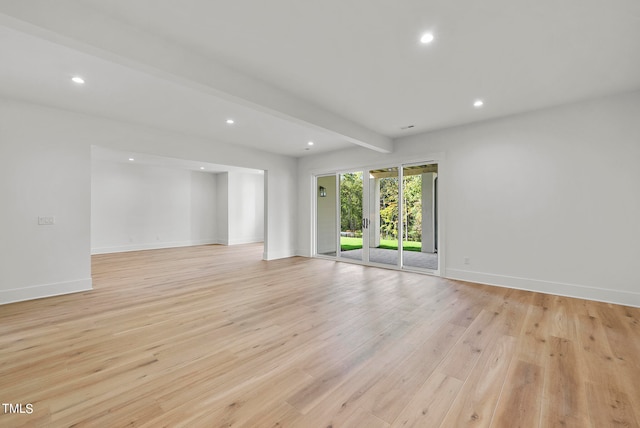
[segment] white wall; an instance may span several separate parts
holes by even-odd
[[[16,101],[0,98],[0,210],[0,226],[2,233],[0,244],[0,303],[41,297],[91,288],[90,269],[91,145],[120,150],[265,170],[268,177],[266,188],[268,195],[266,216],[268,240],[265,244],[265,260],[294,255],[296,235],[297,180],[295,159],[181,134],[168,132]],[[37,226],[37,216],[56,216],[56,224],[52,226]]]
[[[265,253],[265,259],[290,257],[296,254],[298,214],[297,210],[298,204],[297,198],[298,184],[298,176],[295,168],[289,169],[280,168],[267,170],[264,175],[265,189],[265,197],[268,201],[269,208],[265,214],[265,223],[267,227],[264,232],[265,242],[268,242],[269,252],[268,257]],[[271,246],[274,240],[280,243],[280,247]]]
[[[234,171],[219,174],[218,183],[218,230],[219,242],[226,245],[232,245],[265,241],[264,225],[265,221],[264,210],[264,182],[263,175],[259,173],[246,173]]]
[[[198,172],[181,169],[99,160],[94,159],[92,163],[91,210],[91,232],[92,254],[102,253],[217,243],[216,228],[216,179],[214,174]]]
[[[218,239],[220,244],[228,245],[229,241],[229,173],[227,172],[217,174],[217,198],[216,202],[217,220],[217,224],[216,226]]]
[[[190,207],[190,245],[196,245],[212,243],[218,243],[217,232],[217,174],[192,171],[190,173],[191,192]]]
[[[640,244],[640,95],[640,91],[404,138],[398,141],[393,155],[383,155],[360,149],[303,158],[299,164],[299,254],[311,254],[310,191],[311,173],[353,167],[388,163],[395,160],[416,161],[440,158],[439,177],[442,238],[444,254],[444,276],[485,283],[640,306]],[[464,265],[464,257],[469,257],[470,264]]]
[[[229,172],[228,176],[229,210],[228,224],[229,230],[229,245],[264,241],[264,184],[263,175],[259,174],[233,172]]]
[[[316,207],[317,229],[316,233],[317,239],[317,253],[322,254],[337,253],[337,236],[338,228],[336,215],[337,211],[336,176],[332,176],[318,177],[313,197],[316,198]],[[326,192],[326,197],[318,197],[318,189],[320,186],[324,187]]]
[[[0,103],[0,229],[0,303],[23,300],[90,289],[91,285],[89,228],[90,224],[90,145],[78,138],[66,138],[69,132],[69,123],[45,118],[46,126],[22,109],[6,103]],[[38,226],[38,216],[55,216],[55,225]]]

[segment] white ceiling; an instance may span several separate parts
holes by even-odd
[[[165,168],[187,170],[205,173],[215,173],[232,172],[263,175],[264,171],[260,170],[196,161],[159,156],[143,153],[119,151],[93,145],[91,153],[93,160],[110,162],[125,163],[133,165],[140,165],[153,166]]]
[[[314,141],[313,151],[320,152],[352,146],[337,134],[306,126],[188,87],[27,34],[0,26],[0,50],[2,57],[0,68],[0,93],[7,96],[71,110],[172,130],[202,137],[207,137],[281,154],[297,156],[307,152],[308,141]],[[86,81],[85,85],[79,86],[70,81],[74,74],[82,75]],[[235,123],[231,126],[226,123],[227,118],[233,118]]]
[[[480,2],[405,0],[326,0],[312,3],[298,0],[238,0],[230,2],[203,0],[108,0],[23,0],[19,2],[0,0],[0,51],[2,55],[0,93],[46,104],[164,128],[292,156],[339,149],[357,144],[381,151],[390,151],[389,141],[401,136],[513,114],[613,93],[640,89],[640,3],[636,0],[567,0],[559,1],[487,0]],[[72,73],[82,73],[88,82],[82,89],[68,84]],[[432,31],[436,40],[428,46],[417,41],[424,31]],[[485,100],[485,107],[475,110],[471,103],[478,98]],[[238,124],[230,128],[223,121],[232,115]],[[309,139],[316,143],[310,151],[304,150]],[[411,131],[399,129],[413,124]]]

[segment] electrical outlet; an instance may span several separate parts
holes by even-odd
[[[464,264],[466,265],[470,265],[470,258],[468,257],[464,257]]]
[[[55,223],[55,217],[49,216],[39,216],[38,219],[38,225],[54,225]]]

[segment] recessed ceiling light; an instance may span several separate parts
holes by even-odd
[[[200,170],[204,170],[206,168],[204,167],[200,167]]]
[[[484,102],[482,100],[478,99],[479,100],[475,100],[473,104],[474,107],[479,108],[483,106]]]
[[[226,123],[232,125],[230,124],[234,124],[234,120],[232,119],[228,119],[227,118]]]
[[[432,42],[434,39],[434,35],[431,33],[425,33],[421,36],[420,41],[420,42],[424,44],[428,44]]]
[[[308,144],[309,146],[313,146],[314,144],[314,142],[313,141],[309,141]]]
[[[127,159],[130,161],[134,161],[136,159],[132,158]]]
[[[84,84],[85,82],[85,81],[82,77],[78,76],[73,76],[71,80],[75,83],[80,84]]]

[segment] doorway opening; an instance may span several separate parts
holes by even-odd
[[[267,197],[265,189],[267,171],[172,158],[143,153],[125,152],[94,146],[92,150],[91,197],[91,254],[98,254],[216,244],[228,245],[261,243],[264,250],[267,237],[265,216]]]

